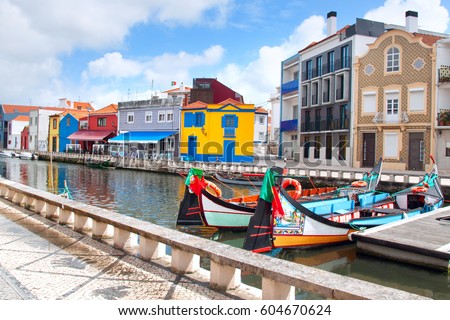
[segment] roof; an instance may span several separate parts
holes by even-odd
[[[98,110],[91,112],[90,115],[93,114],[116,114],[118,111],[118,105],[116,104],[111,104],[107,106]]]
[[[244,103],[237,101],[231,98],[229,98],[217,104],[225,105],[227,104],[240,105],[244,104]]]
[[[432,35],[425,34],[419,33],[413,33],[414,36],[423,38],[422,39],[422,42],[427,45],[431,46],[437,42],[439,40],[443,39],[444,37]]]
[[[256,107],[255,113],[261,113],[268,114],[268,111],[265,109],[261,107],[257,108]]]
[[[181,92],[179,93],[189,91],[191,90],[191,87],[185,86],[183,90],[182,89],[181,87],[176,88],[167,90],[165,91],[162,92],[164,93]]]
[[[65,100],[64,103],[69,107],[72,109],[80,110],[93,111],[95,110],[89,102],[75,101]]]
[[[191,109],[206,109],[208,105],[208,104],[205,103],[200,101],[197,101],[195,102],[182,107],[182,110]]]
[[[317,42],[313,42],[311,43],[307,46],[299,51],[299,53],[300,53],[308,49],[313,47],[318,44],[327,40],[337,35],[344,33],[346,29],[350,27],[350,25],[346,25],[346,26],[336,32],[336,33],[329,36]]]
[[[5,114],[6,113],[27,113],[31,111],[31,110],[35,110],[39,108],[39,106],[33,106],[15,105],[10,105],[4,104],[2,106]]]
[[[17,116],[17,117],[12,120],[14,121],[29,121],[29,116],[21,115]]]

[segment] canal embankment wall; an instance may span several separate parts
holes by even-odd
[[[47,152],[38,152],[39,159],[44,160],[68,163],[83,164],[90,158],[96,161],[103,161],[110,160],[110,168],[148,171],[153,172],[178,174],[185,175],[191,167],[202,168],[206,175],[212,175],[216,172],[251,173],[265,173],[267,169],[273,166],[286,166],[288,169],[288,175],[306,178],[301,181],[303,188],[308,188],[332,185],[336,186],[345,185],[352,181],[361,179],[368,170],[367,168],[329,167],[311,163],[285,162],[281,160],[271,159],[264,159],[258,160],[253,163],[238,163],[204,162],[173,160],[168,160],[164,159],[158,160],[139,159],[129,158],[118,158],[107,155],[73,154],[69,153]],[[387,192],[394,192],[419,182],[425,173],[421,171],[389,171],[383,170],[380,180],[380,190]],[[439,179],[445,198],[450,198],[450,173],[444,172],[439,173]]]
[[[243,250],[175,230],[170,229],[104,209],[99,208],[36,189],[5,179],[0,179],[0,196],[10,202],[33,212],[38,215],[84,234],[88,234],[94,239],[104,242],[108,239],[110,244],[117,249],[126,250],[133,247],[140,259],[151,262],[164,259],[169,261],[172,272],[179,274],[191,274],[199,272],[208,276],[210,287],[218,290],[231,291],[243,286],[241,274],[246,273],[262,277],[261,289],[255,289],[261,299],[295,299],[295,288],[314,293],[328,299],[343,299],[410,300],[427,298],[399,290],[336,274],[284,260]],[[205,270],[200,263],[200,258],[209,260],[209,270]]]

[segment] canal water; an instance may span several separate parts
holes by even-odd
[[[0,158],[0,176],[38,189],[57,193],[62,191],[66,182],[75,200],[107,209],[170,228],[175,228],[177,211],[184,192],[184,178],[178,175],[118,169],[112,170],[95,169],[82,165],[42,161],[21,160],[16,158]],[[284,250],[277,257],[347,276],[418,294],[434,299],[450,300],[450,273],[442,272],[376,258],[357,252],[354,243],[312,250]],[[244,233],[220,232],[213,235],[212,239],[237,247],[242,247]],[[258,191],[251,187],[229,187],[220,185],[225,197],[255,193]],[[310,295],[304,295],[307,299],[315,298]]]

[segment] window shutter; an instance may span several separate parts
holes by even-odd
[[[191,112],[186,112],[184,116],[184,126],[185,128],[192,127],[194,124],[194,114]]]

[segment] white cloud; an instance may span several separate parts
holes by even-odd
[[[383,6],[369,11],[364,18],[371,20],[379,21],[404,26],[405,24],[405,12],[409,10],[416,11],[418,12],[418,21],[419,29],[444,33],[447,29],[449,21],[449,11],[441,4],[441,0],[386,0]]]
[[[281,62],[293,55],[314,41],[320,40],[326,36],[324,32],[326,25],[324,18],[320,16],[311,16],[300,24],[288,38],[279,46],[270,47],[266,46],[262,47],[259,51],[258,59],[245,66],[241,66],[234,64],[227,65],[218,75],[218,80],[222,82],[234,90],[243,95],[246,103],[253,103],[259,105],[264,104],[268,99],[271,93],[276,92],[276,87],[280,85],[280,74]]]
[[[90,77],[94,77],[107,78],[111,77],[118,78],[124,78],[133,77],[138,75],[142,73],[143,67],[139,62],[123,58],[122,54],[118,52],[114,52],[112,53],[106,53],[103,57],[96,60],[88,63],[88,71],[85,73]]]

